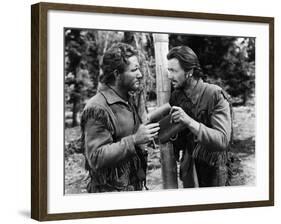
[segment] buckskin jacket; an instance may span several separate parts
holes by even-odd
[[[88,101],[83,111],[81,118],[82,139],[84,140],[84,153],[86,160],[86,167],[89,171],[91,180],[87,187],[88,192],[128,191],[135,190],[141,190],[145,181],[146,159],[145,151],[135,145],[132,134],[136,132],[141,122],[131,98],[128,102],[117,95],[115,91],[104,84],[99,90],[97,94]]]
[[[177,158],[179,155],[179,151],[183,150],[183,155],[181,159],[180,170],[180,176],[184,183],[185,187],[194,187],[193,173],[193,163],[195,163],[199,182],[199,186],[218,186],[225,185],[227,172],[226,166],[227,160],[227,151],[231,136],[232,126],[230,106],[227,95],[219,86],[206,83],[201,78],[189,96],[186,95],[183,90],[175,90],[172,94],[170,100],[170,105],[181,107],[185,112],[199,123],[199,132],[198,136],[195,136],[187,129],[179,133],[178,137],[173,143]]]

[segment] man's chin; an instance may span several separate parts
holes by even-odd
[[[142,89],[139,87],[134,87],[132,88],[131,88],[129,92],[132,92],[133,93],[138,91]]]
[[[174,89],[180,89],[180,86],[176,84],[174,84],[172,85]]]
[[[135,83],[135,84],[132,89],[134,90],[132,91],[137,91],[141,89],[142,89],[142,85],[139,83]]]

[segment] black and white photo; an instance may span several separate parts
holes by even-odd
[[[121,31],[64,28],[65,52],[65,194],[93,192],[130,191],[204,187],[255,185],[256,172],[255,167],[255,37],[249,37],[193,35],[189,34],[167,34]]]

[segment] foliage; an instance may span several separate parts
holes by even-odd
[[[180,45],[186,45],[192,48],[199,58],[201,66],[204,72],[208,76],[208,81],[220,85],[232,96],[241,99],[241,104],[245,104],[248,98],[253,94],[255,85],[254,81],[255,75],[255,38],[243,37],[207,36],[183,35],[174,35],[170,35],[170,47],[174,47]]]
[[[65,83],[66,123],[72,126],[76,126],[79,121],[79,114],[83,108],[87,100],[96,93],[98,82],[98,78],[101,73],[100,69],[105,51],[114,43],[121,42],[129,43],[138,49],[141,69],[143,76],[143,88],[141,92],[137,94],[138,103],[146,104],[146,100],[154,100],[156,97],[156,80],[155,67],[154,46],[152,33],[111,31],[80,29],[65,29]],[[203,70],[208,77],[207,81],[218,84],[225,88],[231,96],[235,98],[237,102],[244,104],[251,98],[254,92],[255,85],[254,81],[255,75],[255,38],[243,37],[210,36],[170,34],[169,41],[170,48],[180,45],[186,45],[191,47],[198,56]],[[141,107],[142,112],[145,112],[146,108]]]
[[[66,113],[66,121],[67,119],[67,115],[71,115],[71,126],[76,126],[78,122],[79,113],[83,108],[87,99],[95,94],[98,84],[98,79],[100,72],[100,67],[104,53],[108,46],[115,42],[120,41],[123,37],[122,32],[112,32],[92,30],[66,29],[65,32],[65,91]]]

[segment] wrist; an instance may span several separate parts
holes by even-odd
[[[188,127],[191,132],[196,136],[198,136],[200,125],[200,123],[195,120],[192,119],[190,122]]]
[[[185,122],[184,123],[187,128],[190,128],[192,124],[192,120],[190,117],[189,119],[185,119]]]
[[[136,138],[136,135],[134,133],[132,136],[134,145],[138,145]]]

